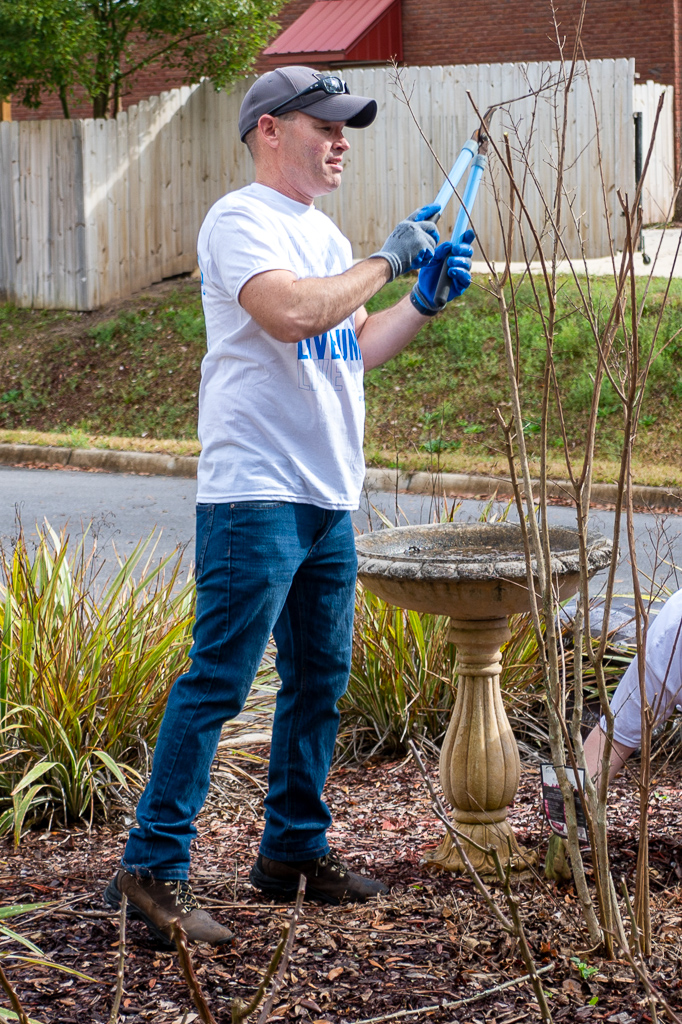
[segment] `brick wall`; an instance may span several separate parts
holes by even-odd
[[[442,64],[555,60],[558,55],[557,35],[552,19],[549,0],[483,0],[465,5],[453,0],[402,0],[404,59],[407,64]],[[680,63],[680,11],[682,0],[588,0],[582,38],[583,52],[588,59],[634,57],[636,73],[642,82],[651,79],[675,87],[675,134],[678,171],[682,166],[682,81]],[[555,0],[560,34],[565,40],[565,54],[571,57],[581,0]]]
[[[406,64],[442,64],[556,60],[558,53],[556,37],[549,0],[482,0],[466,5],[454,0],[403,0],[404,59]],[[636,70],[644,81],[649,78],[673,85],[674,67],[673,40],[673,0],[589,0],[582,36],[585,54],[588,59],[603,58],[636,57]],[[581,4],[579,0],[555,0],[561,34],[566,36],[569,57]]]
[[[475,0],[467,5],[458,0],[402,0],[404,64],[415,65],[486,63],[552,60],[557,58],[558,48],[549,0]],[[637,70],[643,80],[650,78],[665,84],[674,84],[673,24],[675,7],[680,0],[589,0],[582,37],[586,56],[592,58],[635,57]],[[580,0],[555,0],[561,32],[570,48],[581,5]],[[278,19],[282,29],[286,28],[309,7],[312,0],[291,0],[282,10]]]

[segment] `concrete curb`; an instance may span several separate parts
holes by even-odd
[[[76,469],[189,478],[196,478],[198,458],[190,456],[173,456],[156,453],[130,452],[102,449],[74,449],[63,447],[11,444],[0,444],[0,465],[50,467],[67,467]],[[365,489],[451,496],[464,496],[509,498],[513,496],[509,478],[482,475],[447,473],[434,474],[423,472],[404,473],[394,469],[370,468],[366,470]],[[636,506],[682,510],[682,490],[678,488],[635,486],[633,496]],[[608,504],[616,502],[616,484],[594,483],[592,490],[592,502]],[[570,498],[570,486],[564,481],[554,481],[548,484],[549,497]]]
[[[492,497],[507,498],[514,497],[510,478],[470,474],[443,473],[433,474],[424,472],[404,473],[395,470],[369,468],[366,473],[364,489],[389,491],[396,490],[411,493],[431,494],[435,496],[473,496],[485,499]],[[633,501],[636,506],[682,510],[682,489],[636,485],[633,489]],[[594,483],[592,487],[592,502],[598,504],[614,504],[618,495],[616,484]],[[547,488],[549,497],[567,499],[572,497],[570,483],[563,481],[550,481]],[[535,493],[539,487],[538,481],[533,481]]]
[[[101,449],[74,449],[63,447],[11,444],[0,444],[0,465],[55,466],[120,473],[130,473],[192,478],[196,477],[198,458],[189,456],[171,456],[158,453],[131,452]]]

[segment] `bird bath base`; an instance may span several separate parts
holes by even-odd
[[[503,523],[447,524],[388,529],[357,538],[360,582],[388,602],[401,607],[450,617],[450,640],[456,647],[459,680],[455,707],[441,751],[440,778],[454,824],[470,860],[484,878],[498,878],[490,846],[497,852],[501,866],[521,875],[537,863],[537,854],[520,848],[507,821],[507,810],[517,791],[520,773],[518,749],[504,708],[500,690],[501,647],[509,638],[508,615],[529,610],[530,602],[523,538],[519,524]],[[581,564],[577,533],[569,528],[551,527],[548,538],[551,554],[548,570],[562,600],[573,595],[579,587]],[[462,874],[467,869],[450,836],[446,835],[437,851],[427,856],[427,865]],[[586,569],[588,578],[610,562],[612,543],[596,534],[589,534]]]
[[[454,824],[469,861],[482,879],[490,883],[500,882],[493,855],[489,852],[481,852],[480,847],[488,851],[494,848],[497,852],[503,870],[510,866],[512,875],[516,878],[529,877],[538,860],[537,853],[520,847],[512,830],[506,820],[496,824],[486,825],[460,822],[453,813]],[[427,852],[421,861],[427,868],[462,874],[467,874],[466,864],[447,833],[436,850]]]
[[[506,617],[486,620],[450,620],[449,640],[456,646],[459,679],[456,703],[440,755],[440,778],[444,793],[452,808],[452,820],[469,860],[483,877],[497,879],[494,850],[502,867],[516,873],[527,871],[537,863],[537,853],[521,849],[506,819],[507,809],[518,789],[520,770],[518,750],[503,704],[500,689],[501,647],[511,636]],[[450,835],[446,834],[438,849],[424,859],[430,867],[461,873],[467,868]]]

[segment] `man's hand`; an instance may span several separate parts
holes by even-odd
[[[391,280],[411,270],[415,270],[426,265],[430,260],[439,240],[439,236],[435,223],[429,219],[440,210],[437,205],[429,205],[421,208],[399,223],[383,245],[381,250],[373,254],[369,258],[381,257],[388,262],[392,272]]]
[[[461,295],[471,283],[471,259],[473,252],[471,245],[475,238],[473,230],[469,229],[464,233],[461,244],[446,242],[437,247],[430,262],[420,270],[417,282],[414,286],[410,295],[411,304],[424,316],[433,316],[445,307],[446,303]],[[446,301],[438,300],[435,295],[444,262],[447,264],[447,273],[450,280],[450,288]]]

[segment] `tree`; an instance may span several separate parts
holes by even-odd
[[[35,109],[41,105],[41,93],[58,93],[65,117],[69,117],[68,102],[69,87],[77,81],[77,70],[80,58],[87,45],[85,26],[76,5],[66,0],[38,0],[33,4],[20,0],[15,3],[0,0],[0,96],[18,95],[25,106]]]
[[[0,95],[16,95],[25,106],[38,109],[44,92],[59,94],[65,118],[69,116],[69,97],[77,90],[86,94],[93,104],[93,117],[116,116],[124,88],[142,68],[156,62],[169,71],[180,71],[187,85],[209,76],[220,89],[250,68],[256,57],[277,29],[274,19],[284,0],[0,0]]]

